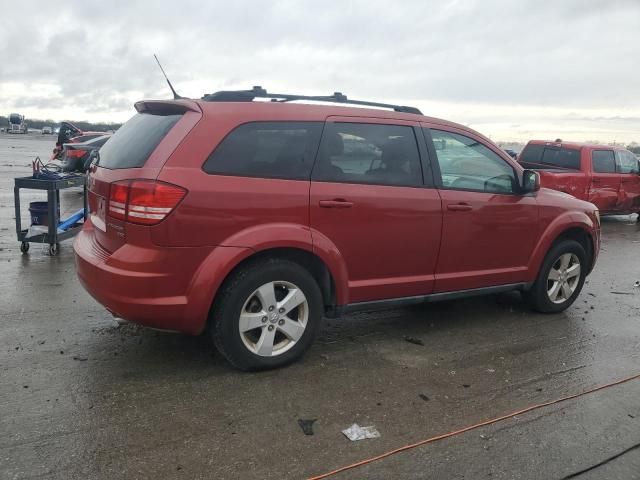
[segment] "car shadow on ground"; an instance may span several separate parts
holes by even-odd
[[[567,317],[563,314],[549,316],[532,314],[518,292],[501,294],[399,308],[357,313],[335,319],[324,319],[311,350],[297,364],[314,367],[325,361],[328,355],[352,354],[363,350],[393,348],[399,340],[424,346],[439,336],[455,333],[459,337],[473,336],[485,327],[493,331],[511,331],[520,322],[537,322]],[[207,331],[196,337],[158,331],[128,323],[121,323],[106,327],[93,329],[94,337],[91,348],[95,353],[88,353],[97,360],[94,365],[98,370],[102,360],[111,373],[120,372],[122,377],[130,379],[140,376],[147,378],[154,375],[193,374],[222,375],[236,372],[215,349]]]

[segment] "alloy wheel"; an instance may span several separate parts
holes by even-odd
[[[572,253],[565,253],[558,258],[551,267],[547,280],[547,294],[551,302],[556,304],[560,304],[570,299],[577,287],[580,281],[581,271],[581,265],[578,256]]]
[[[256,355],[267,357],[272,357],[280,355],[291,349],[302,337],[306,328],[309,316],[309,307],[307,299],[301,289],[292,283],[284,281],[275,281],[264,284],[254,291],[244,303],[240,315],[238,325],[241,338],[246,348]]]

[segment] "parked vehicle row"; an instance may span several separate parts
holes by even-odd
[[[422,115],[416,108],[388,105],[389,110],[289,103],[301,99],[350,103],[341,93],[327,98],[270,94],[257,87],[249,91],[219,92],[197,100],[145,101],[136,103],[137,114],[120,128],[103,147],[88,173],[90,216],[74,244],[78,276],[87,291],[116,316],[151,327],[194,334],[208,331],[217,347],[234,366],[246,370],[277,367],[295,360],[309,347],[323,315],[334,317],[353,310],[395,306],[519,289],[535,310],[556,313],[573,304],[595,263],[600,245],[599,212],[592,204],[539,186],[539,173],[524,168],[484,136],[462,125]]]
[[[519,162],[526,168],[540,172],[542,186],[569,193],[577,198],[588,201],[596,205],[603,215],[640,213],[640,162],[636,156],[622,147],[594,144],[555,142],[533,140],[528,143],[518,157]]]

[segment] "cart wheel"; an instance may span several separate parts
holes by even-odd
[[[29,250],[30,245],[29,242],[25,242],[23,241],[20,246],[20,251],[24,254],[26,254]]]
[[[49,254],[50,256],[54,256],[58,255],[59,251],[59,244],[57,243],[53,244],[50,244],[49,249]]]

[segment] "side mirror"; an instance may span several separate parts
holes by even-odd
[[[530,193],[538,191],[540,188],[540,177],[539,173],[533,170],[524,170],[522,177],[522,189],[524,193]]]

